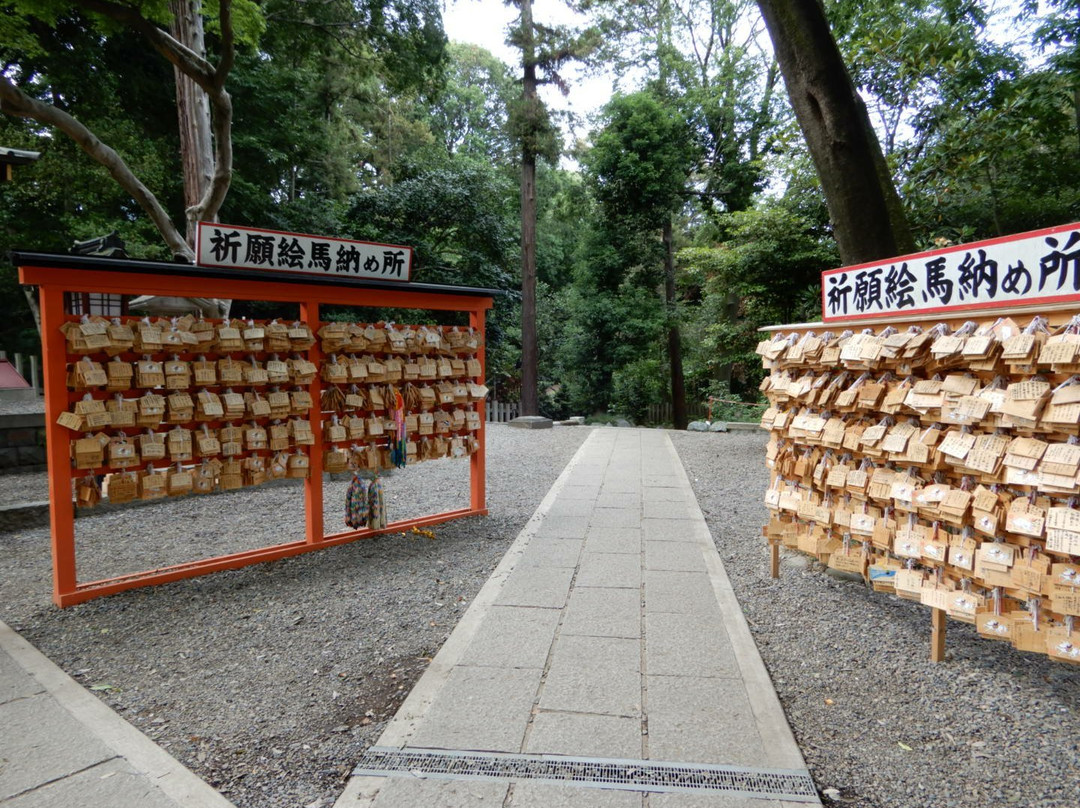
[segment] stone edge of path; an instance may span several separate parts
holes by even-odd
[[[384,747],[404,747],[476,633],[483,619],[498,597],[506,580],[513,571],[532,538],[580,460],[588,451],[597,434],[595,429],[585,440],[554,483],[450,635],[379,738],[376,745]],[[387,778],[372,776],[352,776],[332,808],[369,808]]]
[[[19,668],[32,678],[68,713],[157,787],[165,796],[186,808],[234,808],[231,802],[74,680],[10,627],[0,620],[0,652],[7,653]]]
[[[768,765],[772,767],[801,770],[807,769],[804,758],[793,734],[766,667],[754,641],[741,606],[738,601],[692,488],[684,466],[670,438],[665,436],[685,492],[689,493],[690,510],[705,525],[710,537],[708,546],[703,554],[707,571],[716,597],[720,604],[723,621],[731,642],[764,747],[769,755]]]

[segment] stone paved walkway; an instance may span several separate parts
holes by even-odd
[[[53,664],[5,624],[0,621],[0,807],[11,808],[231,808],[232,804]]]
[[[694,764],[714,764],[805,772],[805,766],[735,597],[677,454],[664,431],[599,428],[592,433],[545,499],[378,742],[379,747],[500,752]],[[352,778],[336,808],[449,808],[453,806],[595,806],[599,808],[754,808],[789,804],[769,799],[718,793],[647,793],[515,780],[487,781],[357,775]]]

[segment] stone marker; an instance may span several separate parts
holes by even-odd
[[[526,429],[548,429],[553,427],[553,420],[540,416],[521,416],[508,422],[511,427]]]

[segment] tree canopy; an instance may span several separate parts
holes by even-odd
[[[575,0],[582,24],[572,30],[535,21],[528,1],[514,2],[522,17],[505,34],[522,58],[509,65],[476,45],[446,42],[440,2],[421,0],[0,0],[0,145],[39,151],[42,158],[0,185],[0,246],[63,251],[73,242],[118,230],[132,256],[160,259],[191,252],[184,237],[190,218],[215,215],[237,224],[412,244],[420,280],[506,289],[491,318],[489,379],[501,397],[532,387],[545,414],[616,414],[645,420],[656,405],[677,401],[680,376],[690,404],[713,392],[755,399],[757,371],[751,352],[759,325],[816,317],[819,272],[849,260],[1067,223],[1080,217],[1080,2],[1023,0],[1008,6],[980,0],[814,0]],[[569,59],[610,76],[617,90],[603,112],[579,128],[574,146],[534,90],[546,82],[576,94],[562,72]],[[178,72],[206,93],[211,125],[208,184],[185,200],[185,95],[177,90]],[[10,265],[0,264],[0,295],[15,314],[0,325],[0,349],[34,351],[36,334]],[[197,8],[205,53],[183,43],[176,10]],[[858,169],[834,159],[858,141],[867,148]],[[804,59],[810,55],[832,54],[815,72]]]

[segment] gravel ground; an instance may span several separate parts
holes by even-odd
[[[36,397],[13,396],[0,396],[0,415],[16,415],[44,413],[44,398],[40,396]]]
[[[391,535],[281,561],[116,595],[60,611],[52,607],[48,529],[0,533],[0,617],[106,702],[242,808],[286,808],[332,805],[354,763],[377,736],[587,434],[588,429],[519,430],[493,424],[488,430],[488,517],[454,522],[433,528],[437,538]],[[295,538],[302,519],[300,486],[279,484],[241,493],[187,498],[103,513],[76,521],[80,579]],[[465,506],[466,462],[445,460],[421,464],[396,472],[385,481],[391,519]],[[327,528],[340,524],[345,482],[327,485]]]
[[[779,581],[768,578],[768,552],[760,531],[767,514],[761,502],[768,478],[763,464],[765,433],[697,434],[672,432],[672,438],[688,472],[722,558],[800,746],[820,790],[837,789],[840,804],[881,808],[982,808],[1011,805],[1045,808],[1076,808],[1080,803],[1080,713],[1080,669],[979,637],[971,625],[948,621],[948,659],[943,665],[929,663],[930,614],[927,608],[824,575],[821,566],[794,552],[786,557]]]
[[[40,502],[49,500],[47,476],[45,472],[35,471],[26,471],[0,474],[0,490],[4,504],[11,505],[33,502]]]

